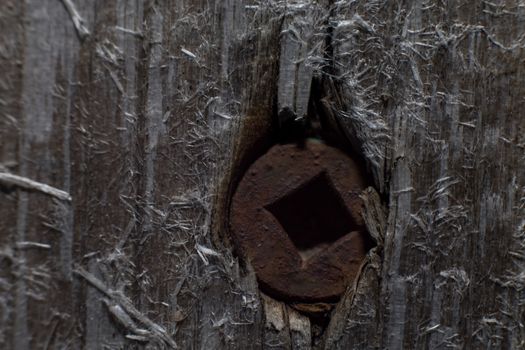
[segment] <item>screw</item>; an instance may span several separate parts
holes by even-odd
[[[367,185],[356,163],[341,151],[317,141],[309,140],[301,147],[292,144],[276,145],[249,167],[247,174],[251,175],[243,177],[233,197],[230,212],[230,227],[233,239],[242,255],[253,266],[262,290],[279,299],[294,302],[328,302],[338,300],[348,284],[354,280],[368,249],[368,236],[361,215],[362,202],[358,195]]]

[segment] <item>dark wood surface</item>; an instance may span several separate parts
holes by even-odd
[[[525,5],[522,0],[394,1],[308,1],[176,0],[170,1],[2,0],[0,10],[0,349],[103,349],[160,348],[203,349],[517,349],[525,347],[525,295]],[[228,200],[245,166],[277,139],[295,138],[286,121],[305,116],[315,125],[318,116],[326,136],[360,158],[374,187],[365,193],[367,228],[377,241],[356,281],[334,309],[329,325],[311,320],[290,307],[261,294],[249,264],[240,261],[227,232]]]

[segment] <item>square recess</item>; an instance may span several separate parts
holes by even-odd
[[[326,173],[322,172],[298,188],[272,203],[266,206],[267,211],[271,212],[285,230],[301,256],[305,260],[325,249],[338,239],[352,231],[356,226],[345,204]]]

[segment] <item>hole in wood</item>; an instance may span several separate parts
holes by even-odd
[[[358,229],[341,197],[326,172],[321,173],[275,202],[265,207],[269,210],[279,222],[290,238],[302,259],[306,261],[313,256],[327,248],[340,238],[354,230]]]

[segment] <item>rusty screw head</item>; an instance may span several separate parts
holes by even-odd
[[[367,250],[367,237],[361,215],[361,202],[359,195],[365,187],[365,183],[354,161],[342,152],[317,141],[308,140],[303,148],[291,144],[274,146],[250,167],[241,181],[233,197],[230,214],[230,225],[233,238],[241,252],[254,268],[261,287],[264,291],[280,299],[297,302],[321,302],[337,300],[349,282],[354,279]]]

